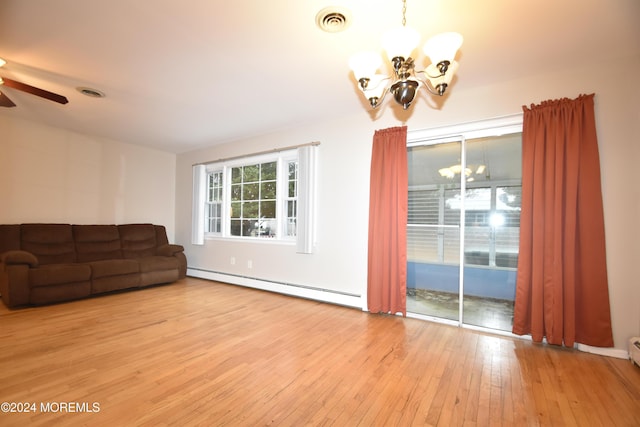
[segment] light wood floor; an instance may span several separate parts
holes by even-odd
[[[175,284],[51,306],[9,311],[0,303],[0,402],[36,403],[36,413],[0,413],[0,425],[181,426],[305,426],[390,426],[523,425],[640,426],[640,369],[627,361],[541,345],[418,320],[368,314],[357,310],[197,279],[186,279]],[[61,402],[78,402],[77,410],[92,409],[95,401],[100,412],[61,413]]]

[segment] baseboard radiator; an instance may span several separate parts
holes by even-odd
[[[270,280],[203,269],[190,267],[186,270],[188,276],[258,289],[292,296],[356,308],[363,309],[362,297],[359,295],[321,288]]]

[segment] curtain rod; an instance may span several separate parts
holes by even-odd
[[[192,164],[192,166],[204,165],[213,163],[222,162],[255,156],[259,155],[268,154],[309,146],[319,146],[321,142],[313,142],[295,145],[278,148],[257,152],[224,158],[221,158],[214,160],[204,162],[200,162]]]

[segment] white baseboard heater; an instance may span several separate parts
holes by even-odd
[[[640,337],[634,337],[629,340],[629,356],[632,362],[636,364],[636,365],[640,367]]]
[[[187,276],[227,283],[237,285],[299,297],[351,307],[363,309],[362,299],[361,295],[302,285],[244,276],[209,270],[194,268],[187,268]]]

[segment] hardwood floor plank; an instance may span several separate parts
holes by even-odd
[[[287,426],[343,426],[640,425],[640,369],[625,361],[413,319],[368,314],[359,310],[197,279],[188,278],[174,284],[55,305],[14,310],[0,306],[0,402],[33,402],[47,409],[26,413],[0,412],[0,426],[94,425],[147,426],[169,425],[244,426],[268,425]],[[55,405],[98,403],[99,412],[53,410]]]

